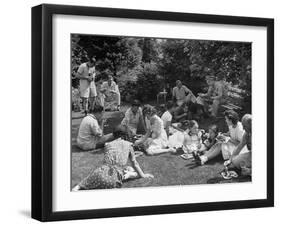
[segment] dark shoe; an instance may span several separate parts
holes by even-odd
[[[193,158],[197,161],[200,161],[201,163],[201,160],[199,156],[196,152],[192,152],[192,154]]]

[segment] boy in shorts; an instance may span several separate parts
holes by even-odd
[[[85,63],[83,63],[79,66],[76,77],[79,78],[80,88],[80,97],[82,100],[82,107],[86,115],[88,111],[88,99],[90,96],[90,85],[91,83],[94,79],[92,74],[93,72],[92,68],[96,65],[95,64],[96,61],[94,57],[92,57]]]

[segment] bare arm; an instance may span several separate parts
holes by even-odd
[[[211,96],[212,91],[212,87],[210,85],[206,94],[204,94],[202,95],[206,97],[207,96]]]
[[[153,178],[153,175],[149,174],[146,174],[144,173],[139,165],[139,164],[136,159],[134,153],[132,146],[131,148],[129,157],[133,167],[137,173],[138,173],[139,177],[143,178],[147,178],[149,177]]]
[[[246,135],[244,134],[242,141],[241,141],[233,152],[232,155],[232,157],[239,154],[246,144],[247,143],[246,140]]]
[[[96,120],[91,126],[91,128],[93,135],[101,137],[103,134],[103,130],[104,122],[101,123],[101,129],[99,126]]]
[[[191,90],[185,86],[184,85],[185,89],[184,87],[186,93],[190,94],[191,96],[195,97],[195,96]]]
[[[152,132],[150,131],[152,130],[147,130],[147,131],[144,137],[143,137],[139,140],[136,141],[135,144],[142,144],[150,137]]]
[[[78,71],[76,74],[76,78],[80,79],[81,80],[89,80],[89,78],[82,77],[84,76],[80,73]]]
[[[185,132],[186,131],[178,127],[171,124],[171,127],[181,132]]]
[[[107,90],[106,86],[106,82],[104,82],[101,84],[100,91],[100,92],[104,94]]]
[[[229,131],[225,133],[222,134],[225,136],[230,136],[230,131]]]
[[[220,99],[222,97],[223,93],[223,89],[221,84],[217,85],[218,87],[218,92],[217,96],[211,97],[214,99]]]
[[[105,93],[106,92],[106,88],[102,87],[101,87],[100,91],[101,93]]]
[[[184,113],[179,115],[177,114],[173,117],[177,120],[179,120],[187,116],[188,115],[185,111]]]

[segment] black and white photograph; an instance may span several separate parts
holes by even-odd
[[[159,37],[140,37],[81,34],[72,33],[71,38],[71,103],[71,191],[102,189],[192,185],[236,183],[252,183],[252,157],[251,153],[252,131],[252,43],[220,40],[178,39]]]
[[[134,216],[269,207],[274,206],[274,20],[270,18],[208,14],[98,7],[43,4],[32,8],[32,201],[32,218],[42,221],[49,221]]]

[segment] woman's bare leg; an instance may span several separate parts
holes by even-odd
[[[165,149],[156,147],[149,147],[146,151],[147,154],[150,155],[156,155],[166,153],[173,153],[177,150],[176,149],[170,148]]]
[[[89,97],[90,109],[93,110],[96,102],[96,97]]]
[[[201,157],[200,155],[201,161],[203,164],[212,159],[216,157],[220,154],[221,154],[221,144],[219,143],[211,147],[212,148],[203,155]]]
[[[130,179],[134,179],[140,176],[138,174],[133,168],[134,167],[127,166],[125,170],[124,176],[123,179],[126,180]]]

